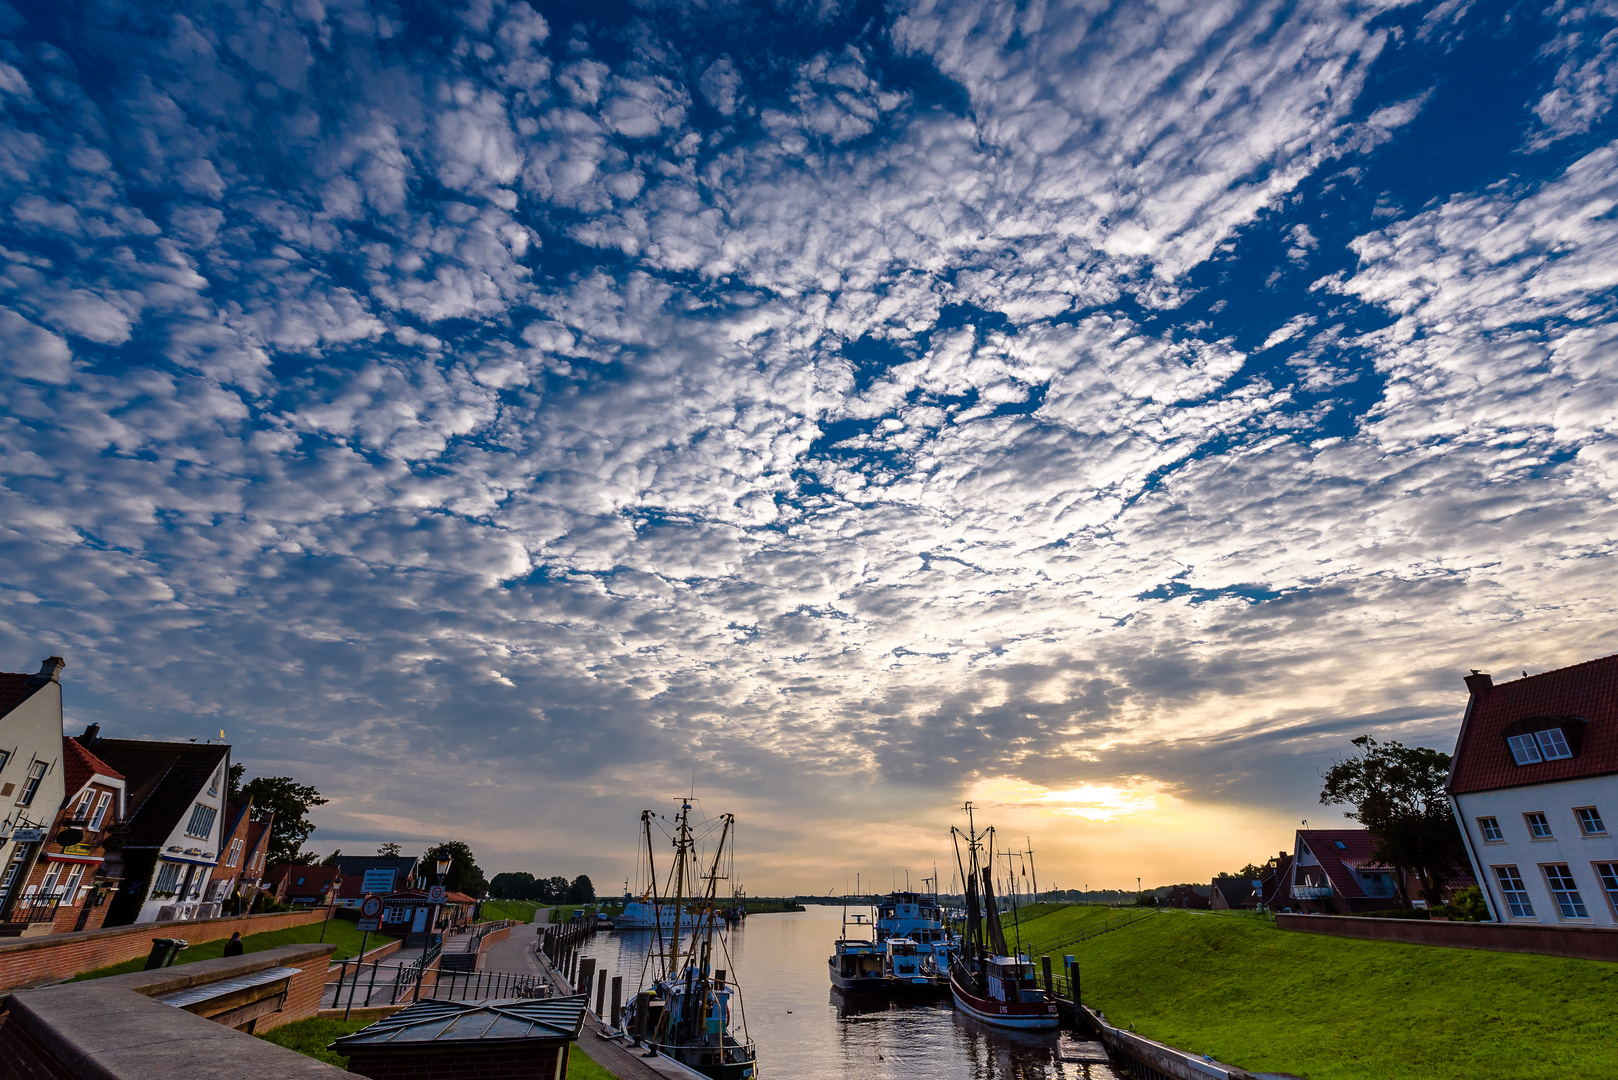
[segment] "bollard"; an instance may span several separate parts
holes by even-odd
[[[621,1024],[622,982],[622,976],[614,976],[611,981],[611,1018],[607,1021],[609,1025],[616,1028]]]
[[[1054,986],[1052,974],[1052,964],[1050,956],[1047,954],[1041,956],[1041,962],[1044,985],[1047,994],[1054,995]]]
[[[608,979],[608,974],[604,967],[599,971],[596,998],[596,1012],[598,1019],[606,1020],[603,1015],[605,1003],[605,997]]]
[[[580,960],[576,984],[576,992],[588,998],[594,978],[596,962],[592,956]]]

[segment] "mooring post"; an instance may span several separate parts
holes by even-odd
[[[1082,1006],[1082,1000],[1080,982],[1080,970],[1072,955],[1064,955],[1064,963],[1067,973],[1068,985],[1074,1016],[1074,1024],[1075,1030],[1081,1030]]]
[[[608,974],[604,967],[599,970],[596,999],[596,1012],[598,1019],[605,1020],[603,1015],[608,978]]]
[[[576,992],[585,995],[588,999],[596,966],[596,962],[593,956],[580,960],[578,975],[576,983]]]
[[[1052,966],[1051,957],[1047,954],[1041,955],[1041,961],[1044,984],[1045,989],[1048,994],[1054,995],[1054,987],[1052,973]]]
[[[622,976],[614,976],[611,981],[611,1010],[610,1019],[605,1020],[608,1025],[616,1028],[620,1022],[622,987]]]

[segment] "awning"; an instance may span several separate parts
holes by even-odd
[[[189,856],[182,854],[171,854],[160,851],[159,858],[163,860],[178,863],[214,867],[218,865],[218,860]]]
[[[92,856],[85,856],[54,852],[45,852],[44,857],[47,861],[51,861],[89,865],[99,865],[104,862],[104,858]]]

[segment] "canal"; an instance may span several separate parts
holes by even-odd
[[[741,991],[749,1033],[758,1046],[761,1080],[963,1080],[1112,1080],[1114,1074],[1105,1066],[1073,1063],[1080,1046],[1067,1033],[1008,1032],[957,1015],[947,998],[935,1004],[852,1007],[829,987],[827,961],[842,925],[839,907],[810,906],[805,912],[753,915],[730,933],[731,973]],[[626,1000],[641,985],[653,936],[650,932],[598,933],[579,949],[612,975],[622,975]]]

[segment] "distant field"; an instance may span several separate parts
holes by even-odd
[[[532,922],[535,912],[544,906],[538,902],[513,900],[490,900],[483,903],[480,914],[483,919],[488,920],[509,919],[524,923]]]
[[[1084,1002],[1143,1035],[1253,1071],[1292,1073],[1310,1080],[1528,1080],[1618,1076],[1618,964],[1349,939],[1277,930],[1267,919],[1243,915],[1169,910],[1075,945],[1078,935],[1130,909],[1040,906],[1019,920],[1021,938],[1034,957],[1049,953],[1058,972],[1062,953],[1073,953],[1080,968]]]

